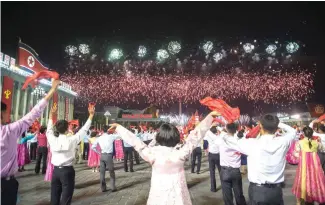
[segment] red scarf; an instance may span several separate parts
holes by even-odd
[[[260,126],[259,125],[255,127],[249,131],[249,132],[246,136],[246,138],[256,138],[258,135],[260,131]]]
[[[226,102],[220,99],[214,99],[210,97],[207,97],[201,100],[200,101],[201,104],[209,107],[210,110],[219,112],[225,119],[228,123],[232,123],[238,119],[239,119],[240,115],[240,111],[238,107],[237,108],[233,108],[229,106]]]
[[[22,90],[26,89],[28,86],[28,84],[31,84],[32,87],[35,88],[37,84],[37,80],[48,78],[52,78],[56,80],[60,79],[59,78],[59,74],[57,72],[44,70],[36,73],[30,76],[26,77],[26,78],[25,82],[22,88]]]

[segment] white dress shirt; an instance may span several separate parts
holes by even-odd
[[[287,125],[280,123],[278,127],[286,131],[282,136],[278,137],[274,135],[264,135],[254,139],[253,138],[236,140],[235,138],[225,138],[225,142],[228,146],[233,148],[246,155],[247,155],[248,173],[248,178],[250,182],[260,184],[276,184],[284,182],[284,173],[286,162],[285,157],[291,142],[295,138],[296,134],[295,129]]]
[[[79,143],[87,133],[91,125],[91,120],[88,119],[84,126],[74,135],[70,136],[68,136],[64,134],[59,134],[59,136],[58,137],[54,136],[53,125],[53,123],[51,119],[50,119],[48,123],[46,137],[47,135],[48,144],[50,145],[50,149],[52,153],[52,159],[51,161],[54,166],[72,166],[75,159],[75,151],[77,148]]]
[[[113,153],[113,149],[114,143],[113,145],[114,140],[116,140],[119,136],[116,134],[109,134],[105,133],[98,137],[92,145],[92,149],[96,152],[98,153],[97,146],[98,143],[101,149],[101,153],[111,154]]]
[[[148,141],[149,140],[148,137],[148,133],[147,132],[143,132],[142,134],[141,132],[142,138],[143,141]]]
[[[227,133],[223,132],[221,132],[220,136],[222,140],[214,142],[216,143],[220,143],[219,149],[220,151],[220,165],[222,166],[236,168],[240,168],[241,164],[241,153],[236,150],[227,144],[226,141],[228,138],[238,140],[237,135],[231,136]]]
[[[213,133],[209,130],[206,134],[204,140],[207,140],[208,142],[208,147],[209,153],[216,154],[218,154],[220,152],[220,148],[219,147],[221,143],[222,138],[219,136]]]

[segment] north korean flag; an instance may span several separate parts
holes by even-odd
[[[49,69],[47,65],[42,62],[39,58],[37,53],[36,53],[34,49],[33,49],[29,46],[21,42],[19,42],[18,47],[19,45],[18,52],[18,63],[21,69],[33,74],[40,71]]]

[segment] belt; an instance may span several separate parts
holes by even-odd
[[[62,169],[63,168],[73,168],[73,166],[54,166],[54,168]]]
[[[112,155],[114,153],[100,153],[103,154],[107,154],[107,155],[111,154]]]
[[[2,177],[1,180],[5,180],[8,181],[16,178],[14,177],[16,176],[10,176],[6,177]]]
[[[226,169],[239,169],[241,168],[236,168],[228,166],[221,166],[221,168]]]
[[[252,184],[254,186],[265,187],[270,188],[281,187],[282,189],[282,185],[283,183],[270,184],[266,183],[265,184],[261,184],[250,182],[250,184]]]

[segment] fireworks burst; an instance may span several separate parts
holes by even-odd
[[[262,101],[267,104],[277,104],[298,102],[305,101],[308,96],[313,92],[313,77],[311,73],[304,72],[278,73],[274,74],[262,73],[220,73],[213,75],[205,76],[191,75],[146,75],[134,73],[128,76],[124,75],[103,75],[99,73],[84,74],[76,72],[77,73],[66,74],[62,76],[62,80],[71,85],[78,94],[81,100],[90,101],[97,101],[97,103],[110,104],[146,103],[160,105],[167,105],[181,101],[187,104],[196,103],[205,96],[216,96],[227,101],[240,98],[244,98],[252,102],[257,102]]]

